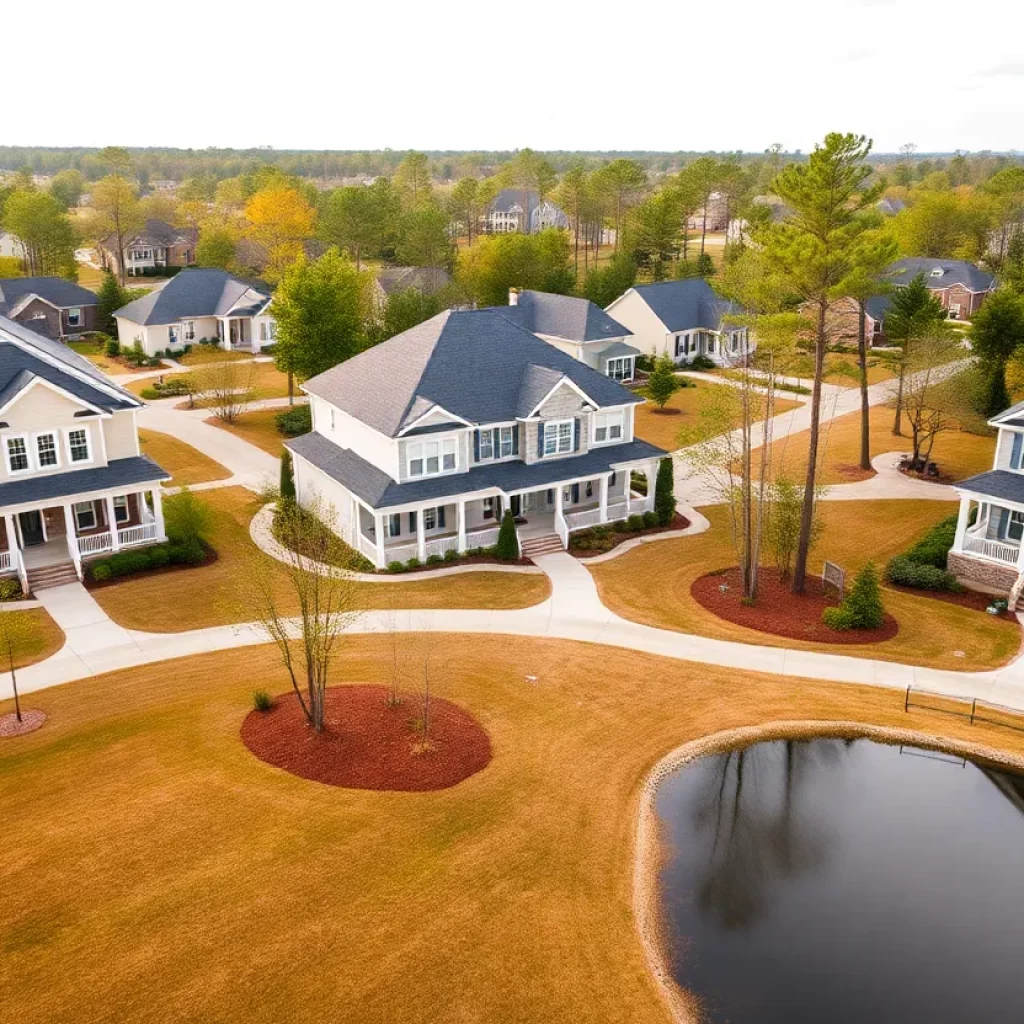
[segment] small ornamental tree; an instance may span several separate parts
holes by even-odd
[[[675,511],[674,484],[674,470],[671,458],[663,458],[660,463],[656,480],[654,508],[661,526],[668,526],[672,521]]]
[[[877,572],[873,563],[869,561],[858,574],[850,593],[838,607],[825,609],[822,616],[823,622],[831,628],[840,630],[851,629],[876,629],[882,626],[885,614]]]
[[[289,451],[286,448],[281,458],[279,491],[282,501],[294,501],[296,497],[296,493],[293,472],[292,458]]]
[[[499,531],[496,548],[496,556],[503,561],[513,561],[519,559],[519,545],[515,527],[514,517],[510,509],[505,511]]]
[[[668,353],[663,353],[657,360],[647,382],[646,391],[647,397],[656,404],[659,409],[663,409],[665,405],[674,394],[680,389],[681,385],[675,374],[675,365]]]

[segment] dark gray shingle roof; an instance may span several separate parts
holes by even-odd
[[[435,404],[472,424],[508,421],[525,415],[524,402],[535,393],[540,377],[552,382],[566,376],[600,407],[638,403],[643,399],[509,320],[501,308],[477,310],[447,311],[368,350],[306,382],[302,387],[310,394],[320,397],[388,436],[394,437],[419,414]]]
[[[171,480],[171,475],[146,456],[134,456],[112,461],[105,466],[15,480],[0,484],[0,506],[16,505],[36,501],[62,498],[77,494],[83,494],[98,490]]]
[[[7,315],[10,309],[27,296],[36,295],[59,308],[77,307],[95,305],[98,299],[93,292],[71,281],[57,277],[0,278],[0,315]]]
[[[932,289],[944,289],[956,284],[962,285],[972,292],[986,292],[994,286],[994,276],[964,260],[912,257],[896,261],[888,268],[886,276],[896,285],[906,285],[919,274],[923,274],[927,286]],[[941,276],[933,276],[934,270],[942,270]]]
[[[993,470],[969,478],[959,482],[955,485],[957,489],[1024,504],[1024,474],[1002,470]]]
[[[719,331],[723,315],[743,312],[736,304],[718,297],[707,281],[700,278],[693,278],[638,286],[634,288],[669,331],[674,332],[700,328]]]
[[[880,295],[868,298],[865,303],[865,307],[868,314],[874,321],[883,321],[891,302],[891,296],[887,295]]]
[[[116,311],[114,315],[142,325],[161,324],[172,324],[181,320],[207,316],[225,316],[237,310],[239,316],[249,315],[272,297],[263,284],[238,278],[220,269],[208,268],[188,268],[180,272],[161,289],[134,301]]]
[[[578,342],[630,336],[631,332],[594,303],[587,299],[529,290],[519,292],[517,306],[499,307],[509,319],[536,334],[552,336]]]
[[[198,233],[193,227],[176,228],[164,221],[154,218],[149,218],[141,230],[126,241],[139,245],[162,246],[168,246],[180,241],[186,244],[196,244]],[[104,244],[109,249],[116,249],[117,241],[116,235],[111,235]]]
[[[321,470],[374,508],[388,508],[419,501],[440,500],[471,491],[494,489],[507,493],[548,487],[558,482],[594,476],[625,464],[664,456],[666,452],[644,441],[597,448],[578,456],[545,460],[532,464],[516,461],[477,466],[468,472],[412,481],[400,484],[352,451],[339,448],[319,434],[308,434],[285,442],[286,447]]]
[[[612,358],[632,356],[636,357],[641,355],[640,350],[621,341],[617,341],[603,349],[598,353],[599,357],[605,361]]]

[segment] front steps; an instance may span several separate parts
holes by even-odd
[[[28,569],[27,574],[29,592],[34,593],[40,590],[47,589],[80,581],[73,562],[69,561],[64,563],[60,563]]]
[[[560,539],[556,533],[552,533],[526,538],[521,541],[521,549],[523,556],[530,558],[563,551],[564,549]]]

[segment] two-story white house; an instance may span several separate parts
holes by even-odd
[[[606,308],[606,312],[632,332],[634,345],[645,354],[659,357],[666,353],[679,365],[701,356],[720,366],[736,365],[744,362],[756,349],[756,339],[745,326],[729,322],[730,315],[737,316],[742,312],[735,304],[718,296],[706,280],[694,278],[633,286]]]
[[[130,349],[138,343],[147,355],[152,356],[159,352],[176,352],[203,339],[216,339],[222,349],[257,353],[275,342],[276,324],[268,312],[273,297],[265,286],[238,278],[223,270],[212,268],[189,268],[182,271],[161,288],[118,309],[114,314],[120,344]]]
[[[569,230],[569,220],[564,211],[549,199],[542,199],[537,191],[525,189],[503,189],[497,194],[481,217],[480,226],[485,233],[507,233],[514,232],[532,234],[551,228]]]
[[[636,359],[641,353],[629,343],[631,332],[594,303],[584,298],[523,289],[511,289],[509,296],[509,306],[503,310],[507,317],[557,348],[614,380],[626,382],[634,379]]]
[[[81,578],[83,561],[95,556],[165,540],[160,485],[171,476],[140,451],[135,416],[142,403],[68,348],[0,316],[0,575],[18,575],[25,593]]]
[[[656,473],[664,451],[633,436],[634,407],[644,399],[513,322],[499,309],[447,311],[360,354],[303,384],[312,408],[312,432],[285,443],[292,454],[297,495],[303,506],[317,502],[332,509],[334,531],[381,569],[394,562],[494,545],[504,509],[513,511],[524,553],[567,547],[569,532],[653,509]],[[646,496],[631,493],[632,473],[646,478]]]

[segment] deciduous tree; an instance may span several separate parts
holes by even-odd
[[[476,245],[459,254],[456,273],[458,283],[467,296],[482,306],[506,305],[510,288],[527,288],[569,295],[574,285],[569,239],[564,231],[549,229],[534,235],[514,233],[494,235],[479,239]]]
[[[117,274],[119,283],[123,286],[125,281],[125,248],[129,239],[143,227],[144,217],[138,199],[137,184],[118,172],[102,178],[92,186],[90,204],[93,215],[90,234],[98,242],[110,241],[117,254]]]
[[[612,215],[615,232],[615,253],[619,251],[620,236],[626,215],[641,199],[648,185],[646,171],[634,160],[621,158],[612,161],[595,172],[593,185],[595,190],[605,198]]]
[[[8,197],[4,210],[4,227],[20,240],[25,250],[25,260],[30,276],[45,275],[61,276],[76,280],[77,268],[74,256],[77,239],[69,218],[60,205],[50,194],[34,190],[18,189]]]
[[[405,212],[399,220],[395,250],[396,260],[403,265],[414,266],[452,268],[455,250],[449,231],[450,220],[447,214],[437,206],[422,203],[418,206]]]
[[[314,235],[316,212],[307,200],[296,189],[278,184],[256,192],[246,204],[245,214],[250,226],[249,233],[251,238],[266,249],[267,259],[264,275],[271,284],[280,280],[286,268],[300,256],[303,250],[303,243]]]

